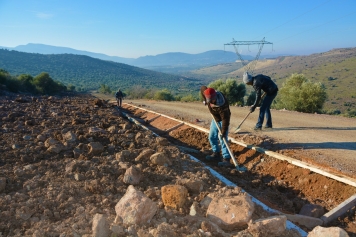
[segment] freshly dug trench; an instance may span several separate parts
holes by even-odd
[[[191,154],[206,163],[228,179],[268,206],[285,213],[294,214],[298,214],[306,204],[314,204],[322,207],[325,213],[331,210],[354,194],[356,193],[356,188],[302,168],[292,165],[286,161],[282,161],[257,152],[233,143],[229,145],[238,162],[248,168],[248,172],[241,174],[234,169],[233,163],[230,168],[221,168],[217,166],[217,162],[210,162],[205,160],[205,156],[210,153],[210,143],[209,145],[207,134],[189,126],[184,125],[172,131],[168,135],[165,131],[172,127],[177,125],[177,121],[174,121],[162,116],[157,117],[157,114],[152,113],[132,107],[127,107],[127,110],[142,121],[156,133],[168,139],[174,144],[192,149],[194,151],[199,151]],[[355,220],[355,212],[352,210],[342,217],[328,224],[331,226],[344,226],[351,222],[350,227],[356,229],[356,227],[351,220]],[[251,141],[266,145],[268,145],[274,142],[268,138],[258,138],[246,135],[244,139]]]

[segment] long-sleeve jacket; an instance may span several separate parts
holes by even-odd
[[[272,81],[270,77],[260,74],[253,77],[253,87],[256,92],[256,97],[255,101],[253,105],[255,108],[260,103],[261,97],[261,90],[263,90],[268,95],[273,95],[278,92],[278,86]]]
[[[116,98],[122,98],[123,96],[123,94],[120,90],[116,92],[115,95]]]
[[[220,92],[216,90],[217,94],[217,101],[221,101],[221,106],[218,102],[217,105],[207,103],[208,108],[210,112],[213,116],[217,123],[218,122],[222,121],[222,124],[221,131],[223,135],[226,135],[230,123],[231,111],[230,113],[229,103],[225,96]],[[202,86],[201,93],[203,99],[206,103],[206,99],[203,93],[204,89]]]

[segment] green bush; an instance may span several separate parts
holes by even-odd
[[[15,78],[8,78],[5,83],[5,84],[9,91],[16,93],[18,92],[20,87],[21,87],[21,85],[20,81]]]
[[[214,89],[223,93],[226,97],[231,105],[239,104],[240,105],[244,105],[244,97],[246,93],[246,87],[244,83],[237,84],[236,80],[232,79],[226,79],[226,81],[219,79],[209,84],[208,87],[214,88]]]
[[[166,89],[162,89],[164,90],[157,91],[154,95],[154,98],[152,99],[156,100],[173,101],[174,101],[174,97],[171,93],[171,92]]]
[[[48,73],[44,72],[41,73],[33,79],[33,83],[36,87],[37,91],[38,91],[42,94],[54,94],[59,92],[66,91],[66,86],[65,86],[60,83],[55,81],[50,77]]]
[[[340,115],[341,113],[342,112],[338,109],[329,109],[331,110],[322,111],[323,114],[336,115]]]
[[[348,117],[356,117],[356,109],[352,109],[345,111],[345,116]]]
[[[34,79],[31,75],[25,74],[22,74],[16,78],[20,81],[21,86],[20,90],[27,92],[34,93],[36,93],[37,92],[36,87],[34,84]]]
[[[127,90],[127,97],[130,99],[143,99],[141,98],[149,99],[153,99],[154,94],[151,89],[147,89],[143,87],[140,85],[137,85],[133,86]]]
[[[256,97],[256,91],[253,90],[249,95],[246,101],[246,105],[249,106],[253,105],[255,101]]]
[[[43,72],[34,78],[28,74],[22,74],[17,77],[12,76],[6,71],[0,68],[0,83],[6,86],[9,91],[17,93],[18,92],[26,92],[36,94],[54,94],[59,92],[63,92],[67,91],[67,87],[61,83],[57,81],[55,81],[50,77],[48,73]]]
[[[191,102],[199,100],[192,95],[188,95],[183,97],[182,98],[181,96],[180,101],[185,102]]]
[[[290,78],[287,79],[280,90],[276,99],[275,107],[278,109],[286,108],[284,109],[290,110],[309,113],[319,112],[322,108],[327,98],[326,90],[323,84],[319,83],[313,83],[307,80],[307,78],[302,74],[292,74]]]
[[[183,96],[181,95],[175,95],[174,98],[175,101],[181,101],[181,100]]]
[[[107,94],[111,94],[112,92],[109,86],[105,85],[106,84],[101,84],[99,90],[98,89],[99,93]]]
[[[143,96],[144,99],[153,99],[156,92],[156,91],[151,89],[147,89],[145,94]]]
[[[9,73],[6,71],[2,69],[0,69],[0,84],[6,84],[6,81],[11,77]]]
[[[67,87],[67,90],[73,92],[75,91],[75,86],[73,84],[69,84]]]

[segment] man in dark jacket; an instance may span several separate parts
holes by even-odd
[[[260,74],[253,77],[249,74],[246,71],[243,76],[243,82],[248,85],[252,85],[256,93],[256,98],[254,104],[250,107],[251,114],[260,102],[261,98],[261,91],[265,91],[266,95],[263,99],[261,104],[260,109],[258,120],[254,130],[261,130],[264,120],[265,115],[266,117],[266,122],[265,129],[272,129],[272,118],[270,110],[270,107],[278,92],[278,88],[276,84],[272,81],[270,77]]]
[[[115,95],[117,102],[118,107],[121,107],[122,103],[122,99],[123,95],[122,91],[119,89],[118,90],[115,94]]]
[[[221,160],[220,153],[220,149],[223,157],[223,161],[218,163],[219,166],[229,166],[231,165],[230,161],[231,157],[229,153],[228,149],[222,138],[223,136],[228,141],[228,129],[229,127],[231,114],[228,101],[224,95],[220,92],[212,88],[207,88],[206,86],[202,86],[200,90],[205,105],[207,105],[210,112],[214,118],[216,123],[212,119],[210,128],[209,137],[209,141],[211,145],[213,153],[212,155],[208,155],[205,159],[212,161],[214,160],[219,161]],[[222,135],[219,135],[219,131],[215,123],[220,127]],[[218,145],[220,141],[220,146]]]

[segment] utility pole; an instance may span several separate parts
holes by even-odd
[[[249,63],[247,68],[245,71],[250,73],[252,74],[255,67],[259,58],[264,44],[272,44],[273,46],[273,43],[266,41],[265,42],[265,37],[260,41],[237,41],[233,39],[233,41],[229,43],[224,44],[224,46],[227,45],[233,45],[235,49],[236,53],[240,60],[244,68],[247,64],[247,63],[242,57],[238,51],[238,46],[241,45],[259,45],[259,49],[257,54],[254,60],[250,63]]]

